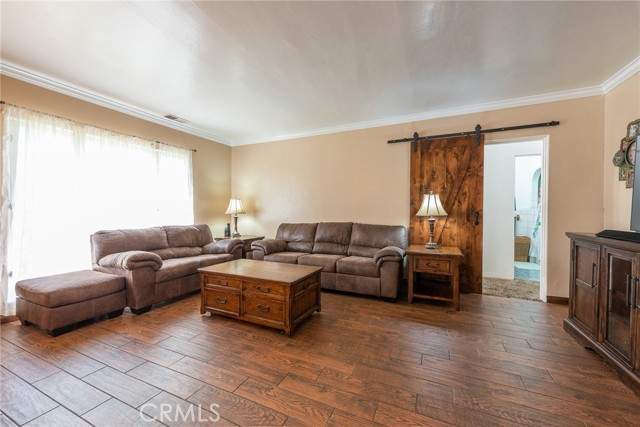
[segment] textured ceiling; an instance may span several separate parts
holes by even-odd
[[[640,2],[192,2],[23,2],[1,1],[1,57],[4,74],[66,88],[158,120],[170,112],[189,121],[182,129],[231,145],[235,145],[436,116],[470,107],[527,97],[569,92],[588,93],[640,57]]]

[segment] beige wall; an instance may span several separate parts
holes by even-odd
[[[409,225],[409,144],[387,144],[387,140],[411,136],[415,130],[422,135],[446,133],[473,129],[478,122],[484,129],[558,120],[561,126],[487,134],[486,143],[501,139],[549,135],[548,254],[548,296],[568,297],[569,243],[564,233],[568,231],[596,232],[603,228],[603,172],[604,96],[574,100],[374,128],[272,143],[235,147],[232,151],[232,192],[245,203],[249,213],[239,218],[240,233],[273,236],[280,222],[346,221]]]
[[[2,100],[15,104],[130,134],[195,149],[194,158],[194,209],[196,222],[208,223],[217,236],[230,218],[223,214],[231,194],[241,197],[248,213],[239,218],[240,233],[273,236],[280,222],[345,221],[409,225],[409,144],[386,144],[387,140],[410,136],[415,130],[421,134],[435,134],[469,130],[478,123],[487,128],[560,120],[561,126],[506,132],[486,135],[486,143],[531,136],[549,136],[548,296],[568,297],[569,244],[563,233],[567,230],[593,232],[606,228],[628,229],[631,194],[617,179],[617,173],[610,160],[630,121],[640,116],[640,76],[636,75],[604,96],[594,97],[360,130],[300,139],[231,148],[6,77],[0,76]]]
[[[620,140],[626,136],[627,124],[640,118],[640,72],[636,74],[609,92],[605,97],[604,138],[604,228],[608,229],[629,230],[631,208],[632,190],[625,188],[625,183],[618,181],[618,168],[613,166],[612,161],[613,156],[620,148]]]
[[[0,76],[1,99],[8,103],[29,108],[81,122],[120,132],[197,150],[193,155],[194,212],[196,222],[210,224],[215,235],[221,235],[229,217],[224,215],[230,196],[231,162],[231,151],[230,147],[143,120],[80,100],[51,91],[5,76]]]

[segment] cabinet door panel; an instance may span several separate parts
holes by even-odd
[[[599,269],[599,247],[586,245],[576,242],[574,252],[573,268],[574,270],[572,288],[573,295],[571,315],[581,326],[593,336],[597,336],[597,310],[598,306],[597,302]]]
[[[633,305],[631,299],[634,287],[633,264],[633,254],[620,251],[616,251],[606,248],[605,253],[605,259],[607,264],[606,277],[605,335],[603,340],[617,352],[622,359],[630,362],[632,354],[632,323]]]

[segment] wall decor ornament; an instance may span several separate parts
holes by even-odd
[[[614,155],[612,161],[614,165],[619,168],[619,172],[618,177],[619,181],[624,181],[627,189],[633,187],[634,170],[636,151],[636,146],[639,144],[638,139],[640,139],[640,118],[631,122],[627,126],[627,131],[625,137],[622,138],[620,142],[620,148]]]

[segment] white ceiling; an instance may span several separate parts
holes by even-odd
[[[606,81],[622,70],[628,74],[640,70],[640,2],[325,2],[216,2],[212,1],[92,2],[1,1],[1,49],[2,73],[47,87],[231,145],[244,144],[449,115],[470,111],[602,93]],[[189,120],[187,125],[170,122],[162,117],[170,113]]]

